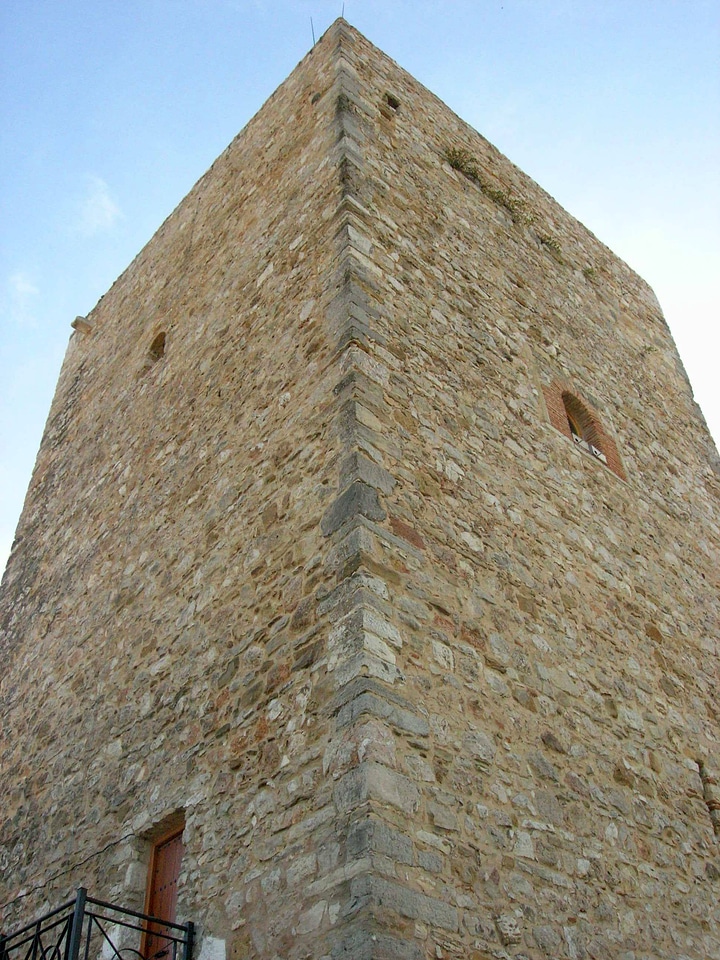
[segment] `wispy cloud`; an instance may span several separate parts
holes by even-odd
[[[29,274],[23,271],[17,271],[8,277],[5,283],[5,290],[1,310],[12,324],[20,326],[35,326],[34,310],[40,291],[33,282]]]
[[[86,195],[81,206],[78,230],[82,235],[89,237],[111,230],[119,220],[123,218],[123,214],[117,202],[113,199],[107,183],[101,178],[93,175],[88,178],[88,186]]]

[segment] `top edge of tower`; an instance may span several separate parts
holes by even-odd
[[[334,89],[333,82],[341,75],[358,79],[358,66],[371,64],[373,69],[364,71],[363,84],[394,86],[412,91],[413,99],[431,104],[449,118],[453,136],[442,141],[436,135],[428,145],[442,158],[451,150],[465,151],[482,150],[492,158],[492,162],[503,166],[518,193],[535,193],[546,208],[579,230],[592,244],[601,247],[609,262],[619,269],[625,279],[646,302],[650,312],[664,324],[664,317],[654,292],[645,280],[539,184],[445,102],[357,28],[343,17],[337,17],[261,105],[172,211],[132,262],[136,261],[196,194],[239,144],[252,138],[257,129],[267,124],[274,105],[287,96],[297,96],[301,90],[318,102]],[[493,186],[498,194],[508,190],[507,184]],[[288,137],[293,129],[286,127],[276,135]],[[369,111],[367,102],[360,107],[367,115]],[[426,121],[415,121],[421,129]]]

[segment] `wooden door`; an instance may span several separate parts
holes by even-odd
[[[153,849],[150,866],[146,913],[154,917],[171,922],[176,921],[177,889],[184,847],[181,830],[158,842]],[[159,924],[153,924],[149,928],[142,951],[144,958],[158,960],[174,960],[173,943],[163,936],[164,928]]]

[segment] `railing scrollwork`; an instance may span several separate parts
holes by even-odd
[[[178,924],[89,897],[85,888],[79,888],[74,899],[9,935],[0,935],[0,960],[192,960],[194,926],[191,922]]]

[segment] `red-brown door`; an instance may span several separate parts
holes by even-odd
[[[177,895],[177,888],[184,847],[181,830],[157,843],[153,850],[150,867],[148,894],[146,912],[152,916],[171,922],[176,921]],[[149,960],[153,958],[167,960],[173,960],[173,944],[162,936],[163,928],[158,924],[152,924],[144,942],[143,956]]]

